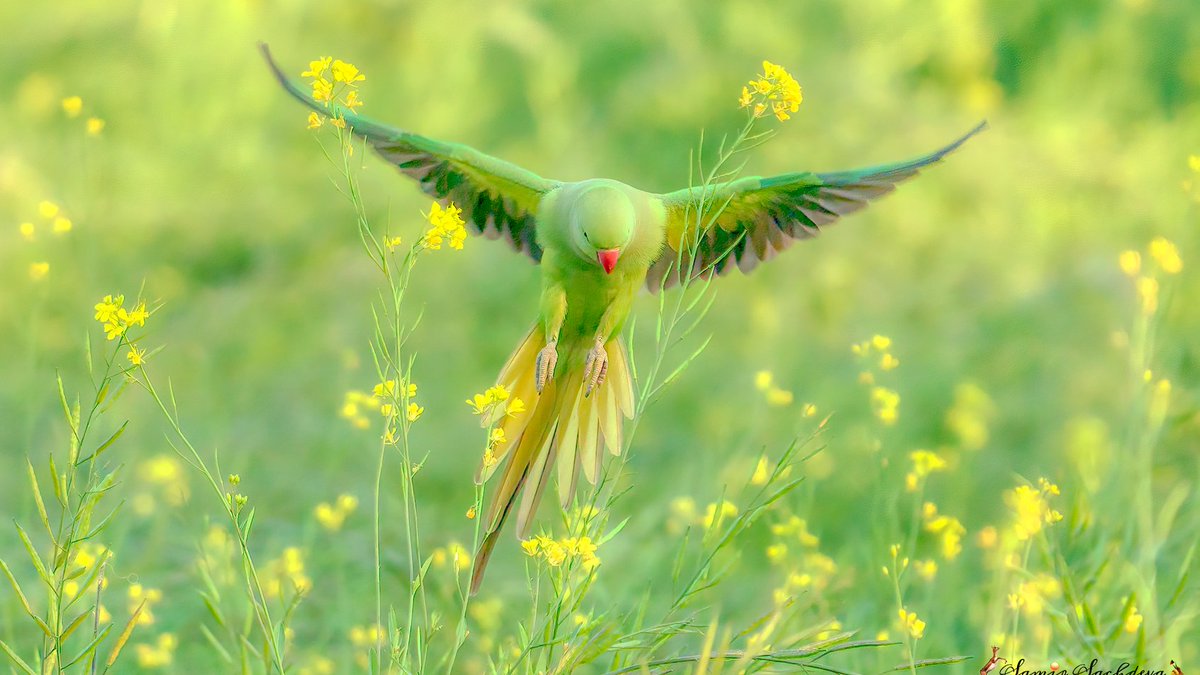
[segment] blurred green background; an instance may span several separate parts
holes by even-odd
[[[350,206],[329,183],[333,174],[299,108],[274,85],[254,46],[263,39],[293,75],[327,53],[360,67],[365,114],[436,138],[464,142],[555,179],[609,176],[655,192],[684,187],[701,128],[709,150],[741,121],[736,94],[765,58],[787,67],[805,89],[802,109],[747,160],[749,174],[842,169],[912,157],[940,146],[986,117],[991,129],[890,197],[754,272],[724,279],[704,328],[714,343],[640,425],[631,462],[633,489],[617,508],[634,521],[607,549],[598,594],[613,605],[633,604],[674,553],[662,540],[670,500],[687,495],[704,505],[751,469],[763,447],[776,450],[813,427],[801,405],[835,413],[797,507],[844,575],[827,613],[870,637],[892,621],[890,590],[875,578],[888,541],[873,465],[902,484],[908,451],[956,444],[945,417],[960,384],[975,383],[995,404],[983,449],[954,456],[952,477],[931,478],[930,496],[974,533],[1004,518],[1003,489],[1044,474],[1063,486],[1063,508],[1103,508],[1108,481],[1119,475],[1132,398],[1120,336],[1136,312],[1136,294],[1116,264],[1117,254],[1163,234],[1178,244],[1186,267],[1165,288],[1156,362],[1175,382],[1175,401],[1154,470],[1164,487],[1195,482],[1199,425],[1195,404],[1200,314],[1194,265],[1200,177],[1187,164],[1200,150],[1200,7],[1189,0],[774,2],[401,2],[306,3],[73,0],[69,3],[3,3],[0,55],[0,382],[0,511],[25,521],[34,512],[20,465],[66,442],[53,379],[61,371],[69,391],[88,391],[81,350],[85,337],[104,347],[91,307],[107,292],[163,302],[148,324],[154,374],[172,381],[190,437],[237,474],[259,510],[256,538],[268,558],[289,544],[305,547],[316,588],[297,619],[302,644],[351,664],[346,627],[370,622],[370,528],[362,508],[336,536],[319,530],[311,510],[343,492],[368,498],[376,443],[338,415],[345,391],[374,385],[367,344],[379,278],[362,251]],[[412,343],[424,415],[414,440],[430,457],[418,481],[427,546],[470,540],[469,504],[480,433],[462,399],[486,387],[535,315],[539,270],[500,244],[472,238],[463,251],[433,254],[418,267],[412,298],[425,312]],[[191,473],[188,507],[164,505],[143,516],[127,509],[112,538],[118,576],[163,589],[165,599],[155,628],[181,635],[176,672],[195,672],[210,659],[194,629],[207,615],[191,589],[196,545],[214,514]],[[931,626],[921,654],[984,654],[981,553],[970,544],[919,604]],[[369,216],[408,237],[418,236],[428,199],[383,162],[367,157],[361,175]],[[127,465],[121,498],[153,492],[137,474],[146,459],[171,452],[158,416],[142,391],[122,398],[111,418],[133,420],[114,460]],[[873,419],[851,344],[877,334],[889,336],[902,366],[885,377],[902,398],[898,424],[883,430]],[[770,564],[751,544],[733,581],[712,603],[747,618],[770,602]],[[1099,420],[1103,478],[1090,485],[1067,451],[1082,420]],[[491,591],[516,602],[524,587],[519,549],[505,537],[489,577]],[[795,396],[791,406],[769,406],[753,385],[763,368]],[[37,212],[43,199],[59,204],[75,227],[57,237]],[[4,588],[0,632],[24,635]],[[1183,539],[1200,535],[1194,495],[1186,500]],[[61,99],[77,94],[84,103],[80,117],[64,115]],[[0,556],[16,558],[16,537],[4,532]],[[46,278],[31,280],[30,263],[49,262]],[[84,130],[92,115],[106,121],[98,136]],[[17,228],[28,220],[39,228],[32,243]]]

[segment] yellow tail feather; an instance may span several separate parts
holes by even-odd
[[[487,481],[502,463],[503,468],[485,518],[486,535],[475,558],[470,592],[477,592],[498,536],[508,516],[520,498],[516,530],[518,538],[526,538],[551,474],[557,473],[560,506],[569,507],[581,472],[593,486],[599,478],[604,446],[614,455],[621,454],[623,418],[633,414],[633,388],[622,340],[612,339],[605,345],[609,360],[606,382],[585,398],[582,371],[588,344],[559,344],[558,368],[539,396],[535,386],[536,357],[546,341],[541,327],[536,325],[509,358],[497,381],[526,403],[528,410],[518,416],[484,421],[485,426],[493,422],[505,432],[506,442],[493,450],[494,465],[481,464],[475,478],[479,482]]]

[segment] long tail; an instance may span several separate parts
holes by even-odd
[[[616,337],[605,345],[609,360],[606,382],[585,398],[582,372],[589,343],[559,343],[558,367],[539,397],[535,385],[536,356],[546,342],[542,327],[537,324],[509,358],[497,381],[529,406],[521,415],[496,420],[496,427],[503,430],[507,442],[494,450],[494,461],[490,466],[481,462],[475,481],[486,482],[502,463],[503,469],[485,517],[486,534],[475,557],[470,592],[477,592],[497,539],[509,514],[517,507],[516,535],[526,539],[553,469],[556,465],[561,507],[569,507],[581,472],[592,485],[598,480],[605,446],[613,456],[621,453],[623,420],[633,414],[634,394],[623,342]]]

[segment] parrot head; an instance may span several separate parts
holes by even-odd
[[[600,266],[608,275],[612,272],[624,249],[633,237],[636,220],[636,212],[633,204],[623,191],[613,186],[601,185],[592,188],[580,196],[571,211],[571,229],[576,251],[581,257]]]

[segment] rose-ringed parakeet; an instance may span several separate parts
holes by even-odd
[[[443,142],[378,123],[336,104],[318,103],[283,74],[263,45],[263,53],[279,81],[290,94],[320,115],[337,117],[437,201],[458,205],[469,229],[490,239],[503,239],[542,267],[542,287],[538,320],[502,368],[497,383],[530,404],[526,413],[497,421],[507,440],[494,450],[493,462],[481,463],[475,480],[487,481],[498,468],[501,472],[483,521],[485,537],[476,556],[471,587],[475,592],[505,520],[515,513],[517,537],[525,538],[551,475],[556,474],[561,506],[568,507],[581,473],[593,485],[599,475],[604,448],[615,456],[622,451],[622,421],[633,416],[634,392],[621,332],[639,288],[661,291],[687,276],[722,275],[737,267],[745,273],[798,240],[815,236],[821,227],[859,209],[954,150],[986,125],[982,124],[948,146],[914,160],[856,170],[826,173],[798,172],[769,177],[745,177],[711,187],[707,202],[724,206],[707,229],[696,234],[694,206],[701,194],[701,187],[655,195],[608,178],[572,182],[550,180],[464,145]]]

